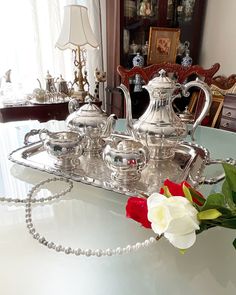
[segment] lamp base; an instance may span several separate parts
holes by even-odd
[[[81,102],[84,102],[85,101],[85,97],[89,94],[88,93],[87,91],[74,91],[72,95],[70,96],[73,98]]]

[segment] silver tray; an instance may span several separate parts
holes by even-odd
[[[55,175],[60,176],[105,189],[125,194],[143,193],[150,194],[153,187],[156,191],[161,186],[164,179],[168,178],[176,182],[180,182],[185,180],[195,187],[204,181],[203,173],[205,166],[211,163],[209,152],[207,149],[194,143],[184,142],[180,143],[175,150],[175,154],[174,161],[159,161],[158,164],[153,165],[149,163],[142,173],[141,179],[137,182],[127,187],[116,184],[111,179],[111,172],[105,165],[102,159],[98,157],[92,157],[80,156],[80,164],[72,170],[67,170],[59,169],[54,165],[54,161],[48,153],[44,149],[41,141],[24,146],[13,151],[9,156],[9,160],[18,164],[22,165],[46,172]],[[217,178],[217,182],[225,176],[222,175]]]

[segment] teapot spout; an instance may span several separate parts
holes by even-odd
[[[105,138],[110,136],[113,131],[114,131],[117,118],[118,117],[114,114],[111,114],[108,118],[104,129],[102,134],[102,138]]]

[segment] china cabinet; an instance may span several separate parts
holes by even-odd
[[[182,44],[187,40],[190,45],[190,55],[193,61],[197,65],[200,51],[202,31],[203,27],[205,10],[207,1],[195,0],[117,0],[111,1],[107,0],[107,13],[106,17],[107,23],[107,70],[108,74],[107,89],[107,111],[116,113],[119,116],[123,116],[123,102],[120,95],[114,92],[114,88],[119,85],[120,81],[116,71],[117,66],[121,65],[127,68],[132,68],[134,64],[134,59],[138,52],[144,59],[144,65],[147,65],[147,59],[149,35],[150,27],[180,28],[180,41]],[[180,63],[182,58],[181,45],[179,49],[176,62]]]

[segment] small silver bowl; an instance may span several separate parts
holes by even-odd
[[[141,172],[145,167],[149,159],[149,152],[146,146],[144,146],[141,142],[131,138],[127,136],[120,136],[118,135],[113,137],[111,141],[107,144],[103,151],[103,159],[105,163],[112,171],[111,178],[120,184],[126,184],[132,183],[139,180],[141,176]]]
[[[39,136],[44,145],[45,150],[54,158],[55,162],[55,166],[60,168],[67,169],[71,169],[79,164],[79,158],[83,152],[82,137],[78,133],[69,131],[51,132],[46,129],[42,129],[39,133]]]

